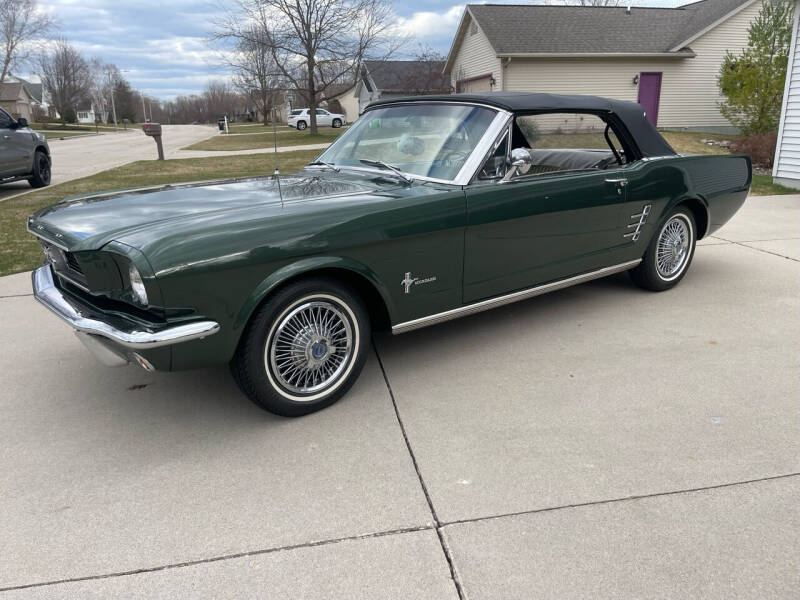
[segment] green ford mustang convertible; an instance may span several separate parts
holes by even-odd
[[[653,127],[639,105],[595,97],[516,93],[430,96],[375,103],[314,162],[295,175],[144,188],[70,198],[30,216],[27,229],[42,243],[47,263],[33,273],[34,297],[71,326],[102,362],[115,366],[134,361],[146,369],[177,370],[228,362],[241,390],[261,407],[280,415],[297,416],[328,406],[342,396],[357,378],[369,350],[371,330],[382,328],[401,333],[626,270],[642,288],[661,292],[677,285],[691,264],[696,241],[725,224],[743,203],[751,183],[751,163],[747,156],[685,156],[676,154]]]

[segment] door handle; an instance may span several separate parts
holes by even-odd
[[[622,187],[626,186],[628,183],[628,179],[626,178],[609,178],[604,180],[608,183],[614,183]]]

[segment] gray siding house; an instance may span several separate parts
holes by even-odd
[[[356,89],[359,105],[359,112],[363,112],[364,108],[370,103],[379,99],[395,98],[425,94],[448,94],[452,92],[449,74],[443,74],[445,63],[441,61],[395,60],[397,61],[364,61]]]

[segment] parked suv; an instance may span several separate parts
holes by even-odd
[[[51,161],[49,147],[44,135],[36,132],[29,128],[26,119],[22,118],[16,120],[0,107],[0,184],[23,179],[27,179],[31,186],[35,188],[46,186],[50,184],[51,176]]]
[[[346,123],[345,115],[331,113],[326,110],[317,108],[316,112],[317,126],[330,126],[336,128],[340,127]],[[288,115],[287,124],[300,130],[305,130],[310,124],[310,116],[308,108],[292,110]]]

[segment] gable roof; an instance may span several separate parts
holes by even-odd
[[[9,102],[14,102],[18,100],[21,95],[21,91],[23,90],[23,84],[19,82],[3,82],[0,86],[0,101]]]
[[[43,87],[41,83],[32,83],[18,76],[9,74],[9,76],[4,83],[21,83],[25,90],[27,92],[31,99],[38,103],[42,104],[42,93]]]
[[[551,55],[671,55],[677,58],[695,56],[687,44],[699,36],[757,0],[700,0],[694,3],[674,8],[656,8],[634,7],[628,12],[626,7],[598,7],[494,4],[468,5],[458,29],[447,63],[448,68],[470,18],[474,19],[489,41],[498,56]]]
[[[450,77],[443,74],[445,61],[394,60],[396,61],[364,61],[364,65],[369,76],[380,91],[394,93],[425,92],[433,93],[438,92],[449,92],[451,88]]]

